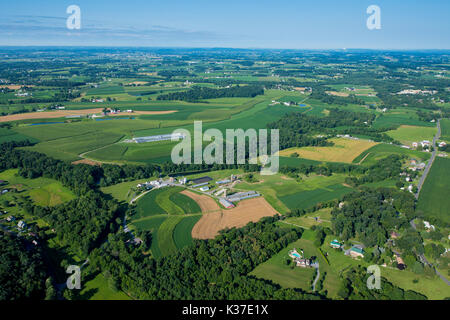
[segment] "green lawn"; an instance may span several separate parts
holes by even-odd
[[[305,250],[305,255],[309,257],[308,254],[313,254],[313,251],[305,247],[305,240],[299,240],[290,244],[284,249],[267,261],[257,266],[250,274],[255,276],[255,277],[273,281],[283,287],[288,288],[300,288],[306,291],[311,291],[311,285],[314,274],[314,268],[304,268],[296,267],[292,268],[286,264],[286,260],[292,260],[288,255],[288,251],[294,248],[300,249],[301,248]]]
[[[119,290],[116,291],[110,288],[108,284],[108,280],[104,278],[103,274],[98,274],[94,279],[90,280],[84,284],[82,284],[82,289],[80,293],[82,299],[85,300],[131,300],[131,298],[123,292]]]

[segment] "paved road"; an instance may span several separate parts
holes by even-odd
[[[425,181],[437,154],[436,144],[437,138],[438,140],[441,134],[440,122],[440,118],[437,122],[437,128],[438,130],[432,141],[433,150],[432,155],[426,166],[424,170],[424,172],[419,181],[418,186],[418,190],[416,194],[415,193],[415,198],[418,199],[421,190],[424,182]]]
[[[311,265],[311,266],[315,268],[317,270],[317,274],[316,277],[313,282],[312,287],[313,293],[315,290],[315,289],[318,279],[319,281],[320,276],[319,263],[317,262]]]

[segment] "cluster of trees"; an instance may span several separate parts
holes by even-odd
[[[138,249],[124,244],[124,233],[111,234],[102,249],[94,249],[90,256],[90,267],[93,272],[101,271],[108,274],[114,281],[117,287],[139,299],[233,299],[237,300],[246,299],[307,299],[318,298],[318,296],[291,289],[281,289],[278,285],[246,275],[255,267],[301,236],[299,231],[274,226],[275,218],[267,218],[257,223],[251,223],[240,229],[234,229],[223,232],[213,240],[204,241],[196,240],[192,246],[185,247],[176,254],[156,260],[142,255]]]
[[[345,204],[342,208],[336,207],[332,210],[332,229],[341,239],[346,240],[351,238],[355,238],[362,242],[367,246],[372,247],[376,245],[383,246],[389,237],[389,232],[409,225],[408,214],[414,213],[414,199],[411,193],[397,191],[390,188],[384,188],[372,189],[364,188],[363,191],[352,193],[344,196],[343,200]]]
[[[329,146],[333,144],[323,135],[330,134],[336,134],[335,128],[340,127],[359,128],[363,131],[375,119],[375,115],[370,113],[362,113],[340,110],[331,107],[329,115],[325,117],[311,116],[300,113],[293,113],[285,115],[280,119],[267,125],[269,129],[280,129],[280,148],[284,149],[291,147],[316,146]]]
[[[45,295],[45,281],[47,274],[45,266],[43,261],[41,249],[12,234],[4,232],[0,237],[0,300],[7,300],[42,299]]]
[[[83,194],[87,192],[91,189],[95,188],[96,182],[100,179],[102,172],[100,168],[94,166],[84,165],[72,165],[59,160],[56,160],[40,153],[26,150],[17,149],[16,147],[31,145],[28,141],[12,142],[0,144],[0,171],[7,169],[14,168],[19,168],[19,175],[26,178],[36,178],[42,176],[55,179],[61,182],[66,186],[70,188],[77,194]]]
[[[217,89],[197,86],[187,91],[178,92],[174,92],[163,95],[159,95],[157,99],[160,100],[181,100],[185,101],[194,102],[205,99],[209,99],[231,97],[253,97],[264,94],[264,89],[262,86],[256,85],[240,86],[238,85],[227,88]]]
[[[108,232],[115,230],[113,219],[119,212],[119,206],[116,200],[110,199],[105,199],[99,191],[92,190],[77,198],[66,203],[53,207],[42,207],[34,205],[30,202],[27,202],[24,209],[35,217],[43,218],[56,231],[56,239],[61,245],[70,247],[81,256],[86,257],[92,249],[99,245]]]
[[[18,168],[18,174],[26,178],[36,178],[42,176],[55,179],[75,192],[79,197],[69,202],[52,208],[36,206],[30,201],[26,202],[23,206],[26,211],[47,221],[56,231],[56,235],[61,244],[70,246],[81,255],[86,256],[92,248],[96,245],[107,230],[113,227],[108,225],[113,219],[119,207],[117,202],[112,199],[107,199],[97,190],[99,177],[108,179],[109,175],[113,177],[110,181],[120,179],[114,175],[115,171],[108,167],[105,171],[99,167],[84,165],[73,165],[47,157],[46,155],[30,151],[16,149],[15,146],[27,145],[29,142],[8,142],[0,145],[0,170],[12,168]],[[115,170],[134,173],[140,171],[119,167]]]
[[[360,171],[364,171],[364,175],[360,177],[347,177],[345,180],[346,184],[353,186],[358,186],[367,183],[383,181],[389,179],[396,179],[400,181],[399,175],[403,171],[401,162],[402,156],[395,154],[391,154],[385,158],[381,159],[376,164],[372,165],[366,169],[360,169]]]
[[[326,93],[326,91],[332,91],[333,89],[320,86],[315,85],[317,86],[313,86],[313,90],[310,97],[313,99],[316,99],[328,104],[341,105],[356,104],[360,105],[364,105],[365,104],[364,100],[358,98],[354,95],[352,94],[347,97],[336,96]]]
[[[411,290],[404,290],[387,281],[385,278],[381,277],[380,289],[369,289],[367,285],[368,278],[371,276],[363,267],[359,266],[357,267],[353,267],[343,273],[342,277],[343,279],[343,283],[338,293],[341,298],[352,300],[425,300],[428,298],[421,294]]]

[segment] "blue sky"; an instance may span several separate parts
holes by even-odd
[[[18,0],[12,1],[0,0],[0,45],[133,46],[231,47],[248,48],[338,49],[343,48],[394,49],[450,49],[450,0],[369,0],[271,0],[228,0],[224,1],[210,0],[129,0],[125,1],[87,0]],[[81,8],[81,30],[68,30],[66,26],[66,8],[73,3]],[[367,7],[374,4],[381,8],[381,30],[367,30]]]

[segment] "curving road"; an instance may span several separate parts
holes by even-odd
[[[416,194],[415,193],[415,198],[418,199],[419,197],[420,192],[429,172],[434,161],[437,153],[436,142],[439,138],[441,134],[440,119],[438,119],[437,122],[437,128],[438,130],[432,141],[433,150],[432,155],[426,166],[424,170],[424,172],[421,177],[418,184],[418,190]]]

